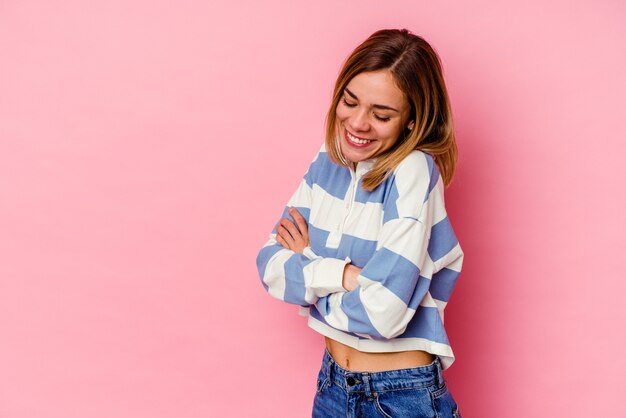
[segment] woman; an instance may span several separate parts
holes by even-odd
[[[443,324],[443,313],[461,269],[463,254],[446,214],[443,191],[453,178],[457,152],[449,103],[438,56],[427,42],[406,30],[381,30],[372,35],[352,52],[339,75],[327,117],[326,140],[286,208],[282,218],[259,253],[257,263],[263,285],[272,296],[289,303],[301,305],[300,313],[308,317],[308,326],[325,336],[326,344],[313,407],[313,417],[460,417],[457,405],[447,388],[441,373],[455,361]]]

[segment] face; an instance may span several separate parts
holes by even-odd
[[[410,114],[410,105],[405,95],[396,85],[391,74],[388,70],[360,73],[349,82],[344,91],[336,110],[336,117],[341,149],[347,160],[354,163],[376,157],[393,146],[405,128],[412,128],[412,122],[408,121]]]

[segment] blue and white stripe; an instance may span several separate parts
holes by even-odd
[[[361,177],[372,168],[374,161],[362,161],[354,170],[331,163],[323,145],[300,185],[289,201],[282,216],[290,217],[286,209],[293,206],[306,218],[309,230],[310,244],[302,255],[283,248],[276,240],[276,227],[257,256],[257,265],[264,287],[275,298],[301,306],[300,313],[309,317],[308,325],[322,334],[362,351],[371,352],[388,352],[420,349],[439,356],[445,369],[453,363],[454,357],[443,323],[444,312],[462,267],[463,253],[447,216],[444,201],[444,184],[432,156],[420,151],[413,151],[380,186],[370,193],[361,188]],[[349,292],[341,286],[345,263],[351,263],[363,269],[358,278],[359,286]]]

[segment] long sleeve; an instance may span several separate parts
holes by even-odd
[[[256,261],[260,278],[265,288],[271,296],[286,302],[303,306],[307,306],[316,302],[319,298],[335,292],[346,292],[342,285],[344,267],[350,259],[339,259],[327,257],[320,257],[313,253],[310,247],[306,248],[303,254],[286,249],[276,241],[276,228],[275,226],[268,240],[258,254]],[[298,210],[309,224],[311,206],[312,188],[314,184],[315,166],[324,147],[322,147],[297,189],[288,202],[282,216],[292,219],[287,210],[290,206]]]
[[[365,338],[376,339],[391,339],[403,334],[420,305],[438,308],[442,311],[460,270],[463,254],[449,223],[444,207],[443,182],[431,157],[421,153],[412,153],[395,170],[388,195],[383,205],[383,224],[374,255],[364,265],[358,278],[359,286],[349,292],[334,293],[318,299],[314,305],[329,325],[339,330],[353,333]],[[436,276],[443,278],[436,287],[438,293],[447,296],[444,302],[435,300],[429,291]]]

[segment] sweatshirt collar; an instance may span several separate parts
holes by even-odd
[[[373,158],[367,160],[361,161],[356,164],[356,168],[355,172],[358,178],[359,177],[360,177],[372,169],[376,162],[377,158]]]

